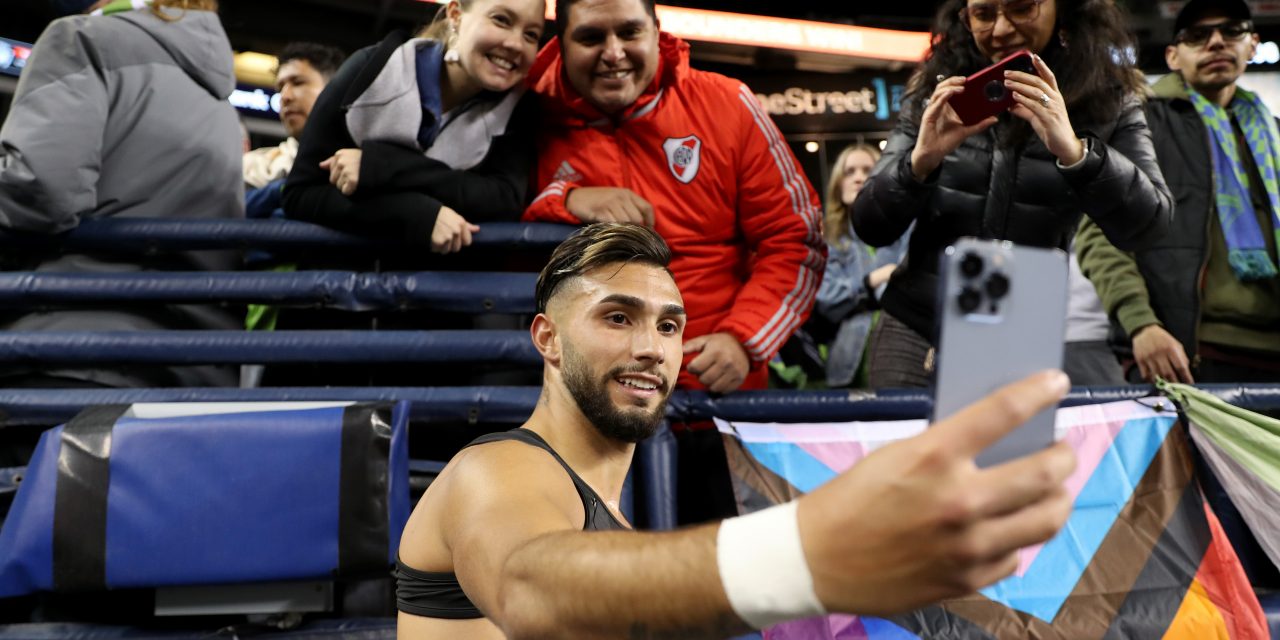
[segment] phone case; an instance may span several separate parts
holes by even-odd
[[[1068,259],[1062,250],[1018,246],[1009,242],[963,238],[945,250],[940,263],[940,331],[937,354],[934,420],[941,420],[1001,387],[1038,371],[1062,368],[1068,291]],[[1051,406],[977,456],[977,465],[985,467],[1016,458],[1053,444],[1055,408]]]
[[[1003,84],[1005,70],[1021,71],[1037,75],[1030,54],[1026,51],[1020,51],[966,78],[964,92],[952,97],[949,102],[965,126],[976,124],[989,117],[1006,111],[1015,104],[1011,93]]]

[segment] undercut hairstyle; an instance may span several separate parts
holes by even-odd
[[[1056,76],[1073,124],[1104,123],[1117,119],[1126,98],[1144,95],[1145,80],[1134,64],[1136,39],[1128,27],[1131,23],[1127,12],[1114,0],[1056,0],[1057,18],[1052,38],[1040,55]],[[968,76],[990,65],[991,61],[982,55],[959,15],[960,10],[967,5],[967,0],[945,0],[938,9],[932,29],[932,44],[925,61],[908,84],[908,89],[903,98],[901,116],[917,125],[923,113],[923,101],[932,94],[938,82],[937,76]],[[1018,120],[1013,126],[1019,133],[1006,141],[1014,144],[1030,136],[1030,126]]]
[[[346,59],[346,54],[341,50],[333,46],[309,42],[293,42],[286,45],[282,51],[277,57],[277,74],[280,67],[291,61],[298,60],[305,61],[327,80],[331,79]]]
[[[556,0],[555,5],[555,20],[557,31],[562,37],[566,35],[569,9],[580,0]],[[643,6],[646,12],[653,21],[655,27],[658,23],[655,4],[657,0],[639,0]]]
[[[561,289],[563,284],[599,267],[614,264],[620,265],[636,263],[658,267],[668,271],[671,255],[669,248],[659,235],[651,229],[637,225],[622,223],[596,223],[585,227],[559,245],[540,274],[536,286],[536,313],[544,313],[552,297]]]

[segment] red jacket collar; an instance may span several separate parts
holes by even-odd
[[[537,55],[526,82],[538,94],[542,97],[547,116],[559,120],[586,123],[610,119],[581,97],[568,81],[564,73],[558,36],[547,43]],[[684,41],[665,32],[659,32],[659,66],[653,81],[630,107],[615,116],[614,120],[622,120],[655,100],[663,89],[675,85],[689,74],[689,45]]]

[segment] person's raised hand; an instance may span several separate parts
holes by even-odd
[[[341,191],[343,195],[350,196],[355,192],[359,181],[360,165],[362,157],[362,150],[355,148],[338,150],[334,155],[321,162],[320,167],[330,172],[330,182]]]
[[[1004,84],[1012,93],[1015,104],[1010,110],[1013,115],[1027,121],[1049,151],[1065,166],[1073,165],[1083,158],[1085,151],[1084,143],[1076,136],[1067,112],[1067,108],[1054,74],[1038,55],[1033,55],[1032,59],[1038,75],[1017,71],[1006,71]]]
[[[472,235],[480,230],[479,226],[472,224],[455,211],[448,207],[442,206],[439,211],[432,233],[431,240],[432,251],[441,254],[454,253],[471,244],[472,240]]]
[[[653,205],[629,189],[617,187],[579,187],[571,190],[565,201],[566,209],[585,223],[602,222],[630,223],[652,228],[654,223]]]
[[[965,126],[949,103],[950,98],[964,92],[965,77],[955,76],[941,80],[929,98],[922,114],[916,143],[911,156],[912,173],[918,181],[922,182],[942,163],[943,159],[962,144],[965,139],[994,125],[999,119],[993,116],[971,126]]]
[[[890,616],[945,599],[970,594],[1011,574],[1017,567],[1017,549],[1050,540],[1068,520],[1073,504],[1063,484],[1077,464],[1072,448],[1061,442],[1037,453],[983,470],[974,465],[975,456],[1043,409],[1055,405],[1067,392],[1070,381],[1058,370],[1040,373],[1002,388],[931,427],[922,435],[881,448],[846,472],[799,499],[798,518],[804,554],[813,576],[815,592],[827,611]]]
[[[727,393],[738,389],[745,380],[750,368],[750,360],[744,348],[732,334],[720,332],[696,337],[685,342],[683,350],[685,354],[700,353],[687,364],[688,371],[698,377],[699,381],[710,391],[716,393]]]
[[[1159,324],[1152,324],[1139,328],[1132,337],[1133,354],[1143,379],[1154,383],[1157,377],[1173,382],[1180,382],[1194,385],[1194,380],[1190,371],[1189,360],[1181,343]]]

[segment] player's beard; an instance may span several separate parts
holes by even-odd
[[[600,378],[593,380],[591,368],[584,358],[566,342],[564,346],[563,369],[563,379],[566,387],[584,415],[601,434],[611,439],[631,443],[637,443],[653,435],[664,417],[670,388],[666,377],[647,368],[637,366],[627,367],[616,367]],[[620,408],[612,401],[608,386],[619,374],[640,372],[649,373],[662,378],[658,393],[658,401],[650,411],[635,406],[630,409]]]

